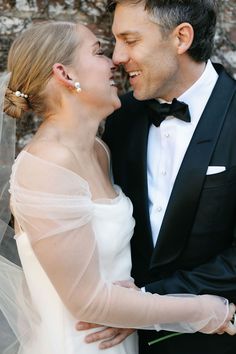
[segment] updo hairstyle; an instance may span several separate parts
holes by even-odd
[[[58,62],[64,65],[70,65],[73,61],[74,52],[78,45],[78,38],[75,34],[78,27],[75,23],[65,22],[42,22],[33,25],[18,36],[12,44],[8,56],[8,63],[7,68],[11,75],[10,81],[5,95],[4,110],[8,115],[14,118],[21,118],[24,113],[28,111],[32,111],[37,115],[43,117],[48,108],[47,103],[47,96],[45,93],[45,88],[52,75],[52,69],[54,64]],[[15,95],[18,90],[22,95]]]

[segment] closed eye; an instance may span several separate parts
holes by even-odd
[[[133,44],[137,42],[137,40],[125,40],[125,43],[128,44]]]

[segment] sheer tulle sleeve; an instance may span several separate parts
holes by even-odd
[[[101,275],[98,249],[93,228],[94,207],[87,182],[73,172],[48,161],[43,160],[24,151],[14,166],[12,175],[10,192],[12,210],[19,224],[30,240],[33,249],[41,265],[48,276],[64,304],[76,318],[84,321],[120,327],[145,328],[155,324],[157,329],[166,328],[171,329],[170,323],[174,323],[173,330],[194,331],[200,330],[206,333],[212,332],[224,322],[228,312],[228,307],[224,299],[206,295],[193,297],[189,296],[183,297],[153,295],[107,283]],[[162,323],[166,325],[157,326]]]

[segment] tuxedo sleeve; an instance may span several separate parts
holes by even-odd
[[[178,270],[170,276],[158,281],[147,284],[145,286],[146,291],[153,293],[163,294],[170,293],[188,293],[199,294],[208,293],[227,297],[230,301],[235,302],[236,300],[236,254],[235,239],[234,244],[229,248],[207,262],[190,270]]]

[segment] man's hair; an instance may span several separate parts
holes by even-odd
[[[211,56],[214,44],[214,38],[216,26],[216,20],[218,7],[217,4],[217,0],[108,0],[108,9],[111,11],[115,10],[116,4],[143,4],[145,10],[150,15],[150,20],[160,25],[162,30],[163,35],[168,35],[175,27],[184,22],[188,22],[193,27],[194,33],[194,37],[193,42],[187,53],[197,62],[207,61]]]

